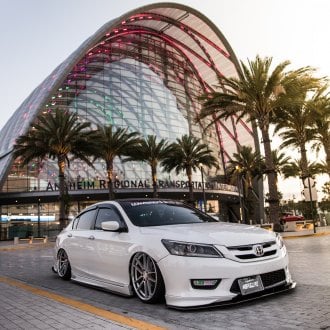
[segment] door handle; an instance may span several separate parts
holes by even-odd
[[[66,237],[72,237],[72,234],[70,233],[66,235],[68,236]]]
[[[88,237],[88,239],[93,240],[96,238],[92,235]]]

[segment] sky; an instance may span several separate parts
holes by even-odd
[[[0,0],[0,43],[2,51],[0,53],[0,130],[29,94],[59,64],[81,45],[81,43],[108,21],[140,6],[165,1],[131,0]],[[221,31],[233,49],[238,59],[246,63],[248,59],[254,59],[256,55],[273,57],[274,66],[287,59],[291,62],[290,70],[305,66],[311,66],[317,69],[317,76],[330,76],[330,0],[179,0],[167,2],[175,2],[189,6],[199,11],[210,19]],[[297,182],[293,185],[287,179],[284,184],[285,198],[292,198],[292,194],[299,199],[301,188]]]

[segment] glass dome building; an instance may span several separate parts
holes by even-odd
[[[213,89],[218,83],[217,76],[237,76],[239,66],[235,54],[219,29],[204,15],[192,8],[174,3],[158,3],[137,8],[105,24],[62,63],[33,91],[15,112],[0,132],[0,198],[2,221],[13,214],[25,216],[32,214],[56,215],[58,194],[57,187],[57,163],[47,159],[41,162],[33,162],[23,168],[13,157],[13,147],[18,136],[25,134],[38,115],[59,109],[76,113],[81,121],[90,121],[92,126],[108,124],[139,132],[142,136],[152,135],[172,141],[185,134],[193,135],[208,144],[219,161],[220,169],[207,172],[204,179],[223,174],[226,164],[239,145],[254,145],[254,135],[250,124],[242,120],[237,122],[236,118],[218,122],[207,129],[209,118],[197,123],[195,119],[201,108],[198,96]],[[107,198],[105,164],[100,161],[92,168],[80,161],[74,161],[67,170],[66,177],[72,202],[78,211],[83,203]],[[150,171],[147,165],[135,162],[122,164],[118,158],[115,163],[116,193],[118,197],[151,195]],[[224,184],[203,182],[201,187],[201,173],[195,173],[194,182],[197,199],[202,199],[202,190],[208,200],[219,200],[224,209],[231,203],[238,204],[238,193],[236,187]],[[158,175],[160,196],[184,199],[188,189],[185,185],[187,179],[185,174],[163,173],[160,168]]]

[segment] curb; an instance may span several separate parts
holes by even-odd
[[[49,242],[47,243],[40,243],[26,244],[14,245],[10,245],[0,246],[0,252],[5,251],[12,251],[28,249],[48,248],[54,246],[54,242]]]
[[[292,239],[299,238],[310,237],[314,237],[330,235],[330,232],[321,232],[317,233],[310,233],[298,235],[293,235],[295,234],[291,235],[285,236],[282,235],[282,238],[285,239]]]

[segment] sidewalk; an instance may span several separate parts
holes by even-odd
[[[281,234],[282,237],[287,238],[296,238],[310,236],[329,235],[330,235],[330,226],[324,226],[320,227],[316,227],[316,232],[315,234],[313,229],[310,230],[306,229],[302,229],[297,231],[283,232]]]
[[[0,272],[0,329],[9,330],[16,330],[20,329],[29,330],[38,330],[59,329],[63,330],[84,329],[92,329],[123,330],[127,329],[154,330],[163,330],[165,329],[154,324],[105,309],[100,308],[68,297],[46,289],[6,276],[3,276]],[[15,259],[15,251],[20,252],[19,250],[39,250],[52,248],[55,241],[46,243],[38,242],[30,244],[25,242],[14,245],[14,240],[10,241],[0,241],[0,260],[2,254],[12,255]]]
[[[87,312],[57,301],[31,292],[22,288],[1,281],[0,277],[0,304],[1,310],[0,319],[1,329],[26,329],[38,329],[42,330],[49,329],[107,329],[115,330],[135,329],[135,327],[125,326],[105,318],[97,316],[93,313]]]

